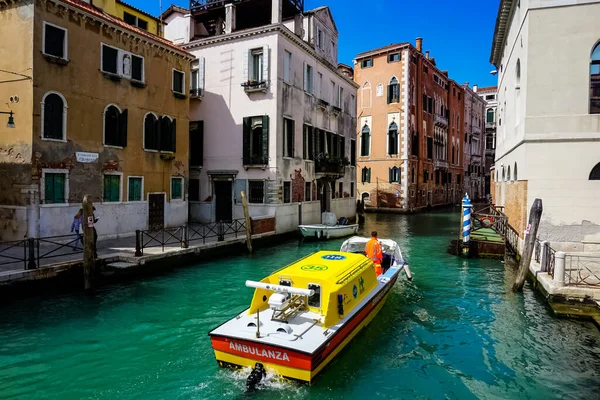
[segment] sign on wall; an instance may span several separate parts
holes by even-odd
[[[76,152],[76,158],[77,162],[86,163],[92,163],[98,160],[99,155],[98,153],[80,152]]]
[[[379,97],[383,96],[383,84],[379,83],[376,88],[376,96]]]

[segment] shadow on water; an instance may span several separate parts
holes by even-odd
[[[398,281],[382,311],[322,373],[312,386],[281,381],[272,376],[255,393],[245,394],[246,373],[218,369],[206,332],[247,307],[253,293],[243,285],[246,279],[259,280],[276,269],[319,249],[338,249],[343,240],[324,242],[286,240],[271,248],[258,249],[254,255],[232,254],[194,267],[175,269],[169,273],[105,287],[90,296],[75,294],[16,301],[0,312],[0,398],[100,399],[117,398],[253,399],[422,398],[500,398],[505,399],[596,398],[600,380],[600,333],[592,324],[553,318],[542,298],[527,286],[522,294],[511,293],[515,271],[494,260],[466,260],[446,254],[447,243],[458,234],[460,214],[444,210],[412,215],[368,214],[363,232],[378,231],[380,237],[389,237],[399,242],[415,276],[412,282]]]

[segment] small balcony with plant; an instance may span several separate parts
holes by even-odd
[[[346,157],[340,157],[332,155],[328,153],[321,153],[316,156],[315,162],[315,172],[318,174],[328,174],[343,175],[346,166],[350,165],[350,160]]]
[[[262,80],[250,79],[241,84],[241,85],[246,93],[261,92],[266,92],[268,84],[266,80]]]

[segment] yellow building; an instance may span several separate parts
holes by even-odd
[[[162,28],[160,26],[160,20],[153,16],[120,0],[92,0],[85,3],[90,3],[99,8],[110,15],[121,19],[125,22],[129,24],[145,30],[155,35],[163,36]]]
[[[124,2],[94,1],[92,5],[80,0],[20,0],[0,3],[0,112],[13,112],[15,127],[9,129],[0,113],[0,225],[0,240],[59,235],[69,233],[71,224],[85,194],[90,194],[97,209],[97,230],[101,237],[127,234],[152,227],[181,225],[188,220],[187,187],[189,148],[189,87],[191,55],[168,41],[150,33],[152,25],[146,31],[111,15],[125,9]]]

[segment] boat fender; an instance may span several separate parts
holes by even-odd
[[[344,314],[343,296],[342,294],[338,294],[337,299],[338,297],[338,314],[341,316],[345,315]]]
[[[403,268],[408,280],[412,281],[413,277],[412,278],[412,274],[409,268],[408,264],[404,264]]]
[[[256,363],[254,368],[250,374],[247,379],[246,386],[246,392],[252,392],[256,391],[258,385],[263,378],[266,377],[266,372],[262,363]]]

